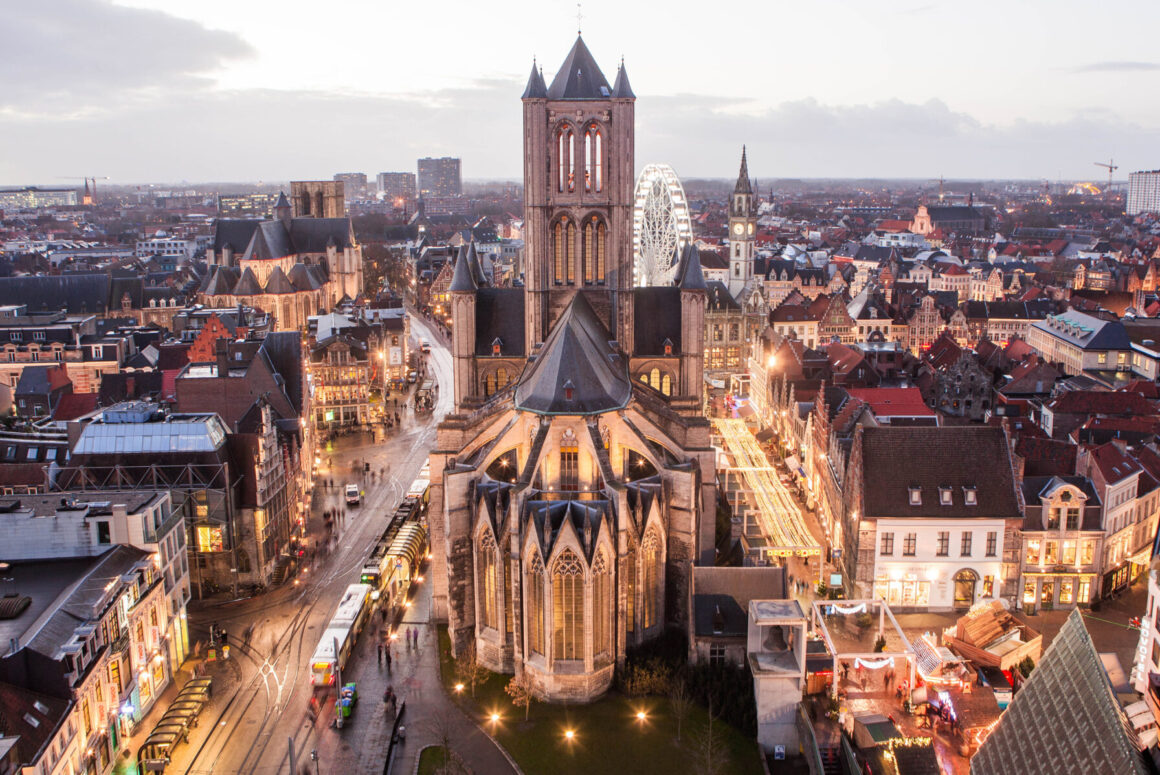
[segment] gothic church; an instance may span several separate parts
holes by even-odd
[[[480,661],[497,672],[526,674],[541,699],[585,701],[606,692],[628,648],[688,622],[692,564],[713,562],[716,495],[709,422],[701,416],[705,284],[696,248],[685,249],[672,287],[633,288],[632,233],[635,98],[622,63],[611,86],[579,37],[549,86],[534,65],[523,98],[525,225],[525,288],[489,288],[473,249],[460,250],[449,290],[453,315],[454,411],[440,424],[431,460],[431,525],[435,616],[447,620],[456,653],[473,643]]]

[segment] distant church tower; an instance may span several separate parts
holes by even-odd
[[[728,287],[731,294],[736,298],[753,279],[754,269],[757,203],[748,174],[746,152],[744,146],[739,175],[730,201],[729,213],[730,273]]]

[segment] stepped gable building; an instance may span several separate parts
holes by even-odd
[[[473,644],[480,661],[494,671],[528,675],[539,698],[588,701],[606,691],[628,648],[688,622],[692,564],[713,561],[715,489],[709,424],[699,413],[704,343],[705,284],[696,248],[685,248],[671,287],[633,288],[632,223],[634,96],[622,64],[611,86],[579,37],[550,87],[534,66],[523,96],[525,155],[526,288],[493,288],[486,283],[471,246],[459,251],[449,291],[453,322],[454,410],[440,426],[431,461],[431,519],[435,613],[448,621],[456,654]]]
[[[276,331],[305,330],[307,318],[333,307],[344,298],[355,299],[362,291],[362,250],[355,237],[350,218],[341,216],[342,206],[332,200],[342,196],[340,184],[336,192],[296,193],[295,206],[282,194],[275,205],[273,219],[217,220],[213,243],[208,255],[209,270],[198,292],[199,302],[212,307],[255,307],[274,314]],[[337,217],[321,217],[313,214],[321,212],[339,212]]]

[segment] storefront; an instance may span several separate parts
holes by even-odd
[[[1089,573],[1064,573],[1061,569],[1053,572],[1035,573],[1024,573],[1020,602],[1023,610],[1029,612],[1052,609],[1058,607],[1064,608],[1091,603],[1092,588],[1097,575]]]

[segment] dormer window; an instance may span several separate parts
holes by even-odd
[[[909,488],[909,504],[913,506],[918,506],[922,505],[921,487],[914,486]]]
[[[564,393],[565,400],[572,401],[574,397],[574,385],[571,380],[567,380],[563,385]]]
[[[665,356],[671,356],[673,353],[673,344],[670,339],[666,338],[663,343],[664,351]]]
[[[972,486],[964,487],[964,500],[966,505],[977,505],[977,489]]]
[[[939,487],[939,493],[940,505],[947,506],[952,505],[953,501],[951,488],[947,487]]]
[[[492,354],[496,356],[500,355],[502,346],[502,340],[498,337],[493,340],[492,345]]]

